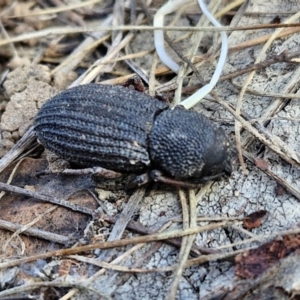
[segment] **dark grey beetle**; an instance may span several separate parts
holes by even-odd
[[[93,84],[87,84],[68,89],[64,91],[47,101],[43,106],[36,117],[34,125],[37,137],[43,146],[69,162],[85,167],[92,167],[99,166],[110,170],[140,174],[148,170],[159,170],[164,174],[179,180],[202,182],[224,175],[231,175],[231,155],[232,151],[230,143],[223,130],[217,127],[207,118],[203,115],[193,111],[189,111],[179,106],[172,109],[166,104],[147,95],[128,88],[117,86]]]

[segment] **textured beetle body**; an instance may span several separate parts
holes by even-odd
[[[156,168],[170,175],[181,179],[202,177],[231,172],[229,149],[229,143],[223,131],[215,126],[210,120],[200,114],[180,108],[169,109],[168,105],[149,96],[131,89],[118,86],[88,84],[66,90],[46,102],[37,115],[34,126],[38,139],[45,147],[61,157],[71,162],[84,167],[100,166],[115,171],[139,173],[151,168]]]

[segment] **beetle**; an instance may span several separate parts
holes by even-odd
[[[151,178],[157,181],[165,181],[172,184],[184,182],[203,182],[225,175],[230,175],[232,171],[231,162],[232,149],[229,141],[222,128],[217,127],[214,123],[202,114],[178,106],[172,109],[165,103],[138,91],[120,86],[105,85],[92,83],[78,86],[63,91],[46,102],[39,111],[34,122],[34,128],[39,141],[42,145],[62,158],[81,167],[100,167],[121,173],[150,174]],[[144,184],[148,178],[138,177],[137,184]],[[159,170],[160,172],[147,172],[150,170]]]

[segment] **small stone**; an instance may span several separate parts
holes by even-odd
[[[3,139],[12,140],[12,136],[11,132],[7,131],[2,131],[2,137]]]

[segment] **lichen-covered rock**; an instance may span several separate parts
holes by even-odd
[[[8,74],[7,78],[4,84],[5,90],[10,99],[1,117],[1,126],[2,138],[0,146],[0,156],[3,156],[26,131],[32,124],[34,118],[41,107],[47,99],[57,93],[56,89],[49,85],[51,79],[51,75],[48,67],[39,65],[35,65],[33,66],[22,66]]]
[[[4,85],[5,90],[9,97],[17,93],[23,92],[28,86],[30,82],[43,82],[49,84],[51,81],[51,76],[50,71],[48,67],[43,65],[34,65],[26,66],[28,65],[23,65],[8,74],[6,80],[3,85]]]
[[[34,118],[42,105],[49,97],[53,92],[53,88],[49,85],[43,82],[38,82],[32,81],[28,83],[28,84],[26,89],[21,92],[13,94],[11,98],[6,107],[6,109],[2,116],[1,121],[1,126],[2,130],[8,131],[12,132],[18,130],[21,126],[25,125],[30,126],[32,123]]]

